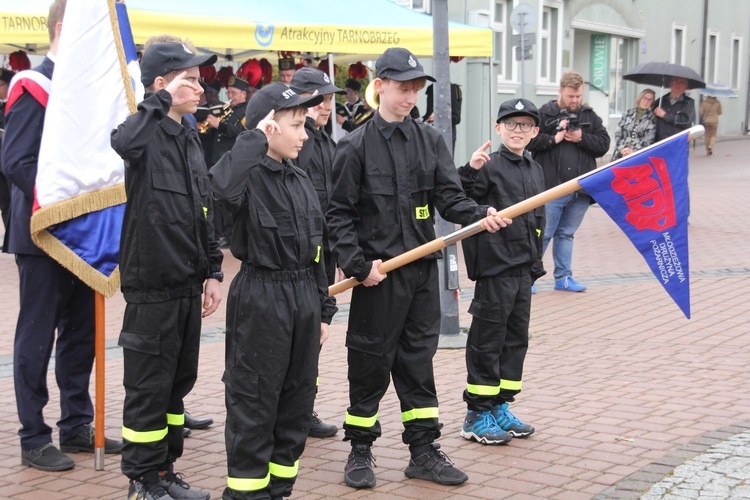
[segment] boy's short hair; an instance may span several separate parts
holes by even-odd
[[[294,73],[290,87],[296,92],[300,94],[305,93],[312,93],[317,90],[319,94],[323,95],[332,94],[345,94],[346,92],[332,83],[328,75],[322,71],[318,69],[308,67],[304,67]]]
[[[171,72],[177,70],[181,70],[193,67],[200,67],[214,64],[217,59],[217,54],[203,55],[197,55],[190,51],[191,50],[182,43],[170,42],[156,43],[150,46],[143,55],[141,62],[141,81],[145,87],[151,86],[157,77],[166,75]]]
[[[409,50],[398,47],[390,47],[376,60],[376,77],[383,79],[390,79],[398,81],[407,81],[422,78],[435,82],[435,78],[425,73],[423,67],[418,60]]]
[[[0,68],[0,81],[4,82],[4,83],[9,85],[12,79],[15,74],[15,72],[11,70],[3,68]]]
[[[64,14],[66,7],[67,0],[55,0],[50,6],[50,7],[47,19],[47,24],[50,42],[54,39],[55,35],[55,28],[58,22],[63,22]]]
[[[573,71],[567,71],[561,76],[560,83],[560,88],[568,88],[579,89],[584,83],[583,79],[580,73]]]
[[[361,91],[361,84],[358,80],[354,79],[347,79],[345,83],[345,87],[354,91],[359,92]]]
[[[315,106],[319,104],[324,100],[324,96],[320,94],[313,96],[302,97],[284,83],[276,82],[264,87],[254,94],[252,98],[248,102],[245,113],[246,121],[246,128],[251,129],[257,127],[258,123],[268,115],[272,110],[277,112],[293,108],[307,108]]]
[[[498,123],[507,118],[514,116],[527,116],[533,118],[536,126],[539,126],[540,119],[537,108],[532,102],[525,99],[512,99],[507,101],[506,101],[500,105],[496,121]]]

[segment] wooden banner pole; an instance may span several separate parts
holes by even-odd
[[[445,236],[431,241],[381,263],[377,269],[384,274],[417,260],[485,230],[483,219]],[[495,217],[506,218],[513,218],[532,210],[561,197],[581,189],[579,181],[584,178],[611,167],[628,159],[628,156],[609,163],[516,204],[497,212]],[[656,147],[681,135],[688,134],[688,140],[693,140],[703,135],[705,127],[697,125],[681,133],[658,142],[636,152],[640,154]],[[360,284],[355,278],[348,278],[329,287],[329,295],[332,296],[352,288]]]
[[[100,293],[95,291],[95,420],[94,424],[95,428],[94,444],[95,450],[94,462],[95,470],[99,471],[104,470],[105,438],[105,425],[104,421],[105,407],[105,304],[105,297]]]

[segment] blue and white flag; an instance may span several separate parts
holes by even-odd
[[[64,26],[60,36],[41,145],[35,191],[35,207],[31,223],[32,237],[37,245],[95,290],[110,297],[119,287],[118,253],[125,199],[123,160],[110,148],[110,132],[132,112],[143,94],[136,52],[124,4],[109,0],[68,0],[66,8]]]
[[[578,182],[619,226],[645,259],[653,273],[687,318],[691,317],[687,218],[688,210],[688,133],[684,132],[625,158],[609,168],[598,170]]]

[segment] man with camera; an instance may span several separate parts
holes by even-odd
[[[582,103],[584,80],[578,72],[568,71],[561,76],[558,100],[551,100],[540,108],[540,132],[527,147],[533,154],[534,159],[543,166],[545,178],[545,188],[549,189],[579,176],[596,168],[596,159],[607,153],[610,143],[610,138],[601,120],[592,109]],[[543,254],[552,238],[554,239],[553,250],[555,290],[578,292],[585,291],[587,287],[573,279],[572,264],[573,238],[592,200],[585,192],[579,190],[546,204],[546,221],[543,245]]]

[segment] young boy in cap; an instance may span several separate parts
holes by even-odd
[[[125,183],[127,195],[120,250],[120,267],[123,295],[127,303],[119,342],[124,354],[124,386],[122,471],[130,480],[129,499],[209,499],[209,493],[190,487],[174,470],[174,463],[183,453],[184,398],[191,390],[197,377],[201,319],[213,313],[221,301],[220,292],[222,254],[215,240],[212,224],[213,210],[209,179],[197,132],[182,117],[196,111],[201,91],[198,67],[215,63],[216,55],[195,55],[181,43],[154,43],[144,53],[141,63],[141,81],[149,92],[136,111],[111,133],[111,145],[126,162]]]
[[[475,293],[469,311],[473,316],[466,347],[467,385],[462,396],[468,407],[461,434],[464,438],[484,444],[505,444],[515,437],[527,437],[535,431],[533,427],[518,420],[508,409],[508,405],[521,390],[523,364],[527,350],[531,300],[531,287],[535,280],[545,274],[541,260],[544,224],[544,206],[516,217],[511,227],[494,234],[483,233],[462,242],[469,279],[476,281]],[[539,116],[535,105],[526,99],[512,99],[500,105],[495,128],[503,143],[499,151],[489,154],[490,140],[474,153],[469,163],[458,170],[465,192],[478,203],[491,205],[501,210],[544,191],[544,174],[541,166],[524,149],[538,132]]]
[[[333,108],[333,94],[345,94],[343,90],[334,85],[327,74],[320,70],[308,66],[297,71],[291,81],[291,89],[303,96],[322,95],[325,99],[316,106],[308,108],[305,129],[310,139],[304,143],[303,147],[294,163],[307,174],[315,188],[322,211],[325,214],[332,189],[332,167],[335,144],[326,131],[325,126],[329,121]],[[316,414],[313,410],[309,436],[321,438],[334,436],[338,431],[336,425],[323,423]],[[328,230],[324,225],[323,244],[324,261],[328,284],[332,285],[335,281],[336,265],[331,256],[328,240]]]
[[[388,279],[377,269],[381,262],[435,239],[434,224],[435,208],[450,222],[468,224],[495,213],[494,208],[478,205],[464,194],[449,150],[439,131],[411,119],[410,113],[429,77],[412,53],[402,48],[389,48],[377,59],[374,86],[381,102],[374,118],[339,141],[335,155],[333,171],[335,182],[327,216],[334,256],[346,275],[355,278],[364,285],[353,289],[347,337],[350,404],[345,417],[345,440],[351,441],[352,450],[345,468],[345,483],[354,488],[374,487],[375,483],[371,445],[381,434],[378,410],[380,401],[389,386],[391,377],[400,401],[404,430],[401,439],[409,446],[411,458],[405,472],[407,477],[424,479],[447,485],[461,484],[468,479],[448,458],[434,441],[441,435],[432,360],[438,345],[440,318],[437,253],[390,272]],[[494,232],[509,222],[487,217],[484,225]]]
[[[216,199],[231,211],[235,222],[231,253],[243,263],[231,285],[228,296],[225,371],[223,377],[227,410],[226,435],[228,478],[223,495],[225,499],[266,499],[291,495],[311,421],[320,346],[327,337],[329,324],[336,310],[334,298],[329,298],[322,246],[324,219],[314,187],[304,172],[292,164],[308,138],[304,127],[307,109],[322,103],[323,95],[302,97],[282,83],[274,83],[259,90],[248,103],[246,118],[248,130],[239,136],[232,150],[215,165],[210,173]]]

